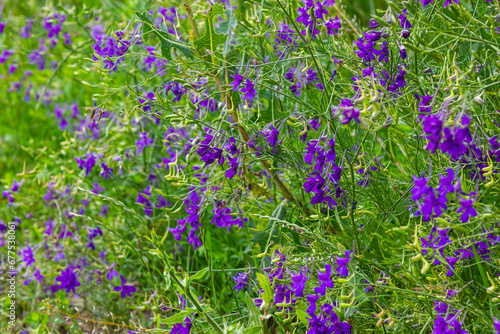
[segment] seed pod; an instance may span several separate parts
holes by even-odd
[[[426,261],[424,257],[423,259],[424,265],[421,270],[420,272],[421,274],[425,274],[430,268],[431,267],[429,262]]]
[[[483,99],[482,98],[483,93],[484,95],[484,91],[482,91],[478,96],[474,97],[474,101],[479,104],[484,105],[485,103]]]
[[[387,27],[391,26],[390,25],[390,24],[383,19],[379,17],[375,16],[373,16],[373,19],[382,26]]]
[[[420,253],[418,254],[417,254],[411,258],[411,261],[415,262],[420,260],[421,258],[422,260],[422,254]]]

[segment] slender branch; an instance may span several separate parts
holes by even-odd
[[[236,123],[238,124],[238,130],[241,136],[245,142],[250,142],[250,137],[246,131],[239,123],[239,119],[237,113],[233,110],[234,108],[230,91],[225,91],[223,88],[223,83],[220,77],[215,73],[212,73],[214,80],[226,103],[226,107]],[[302,208],[303,204],[296,198],[285,184],[273,170],[267,161],[261,159],[260,162],[268,174],[271,175],[272,179],[275,184],[281,191],[285,198],[290,201]],[[188,3],[183,6],[185,6],[191,27],[195,36],[199,34],[196,27],[193,17],[192,11]]]
[[[184,6],[186,10],[189,21],[192,29],[193,35],[196,40],[200,38],[198,29],[194,21],[192,9],[188,3],[187,2]]]

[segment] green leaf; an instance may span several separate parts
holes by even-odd
[[[253,327],[244,329],[243,333],[246,334],[252,334],[259,333],[261,331],[262,327],[263,326],[255,326],[257,327]]]
[[[245,301],[247,305],[247,307],[250,313],[249,322],[249,324],[252,324],[256,326],[260,324],[259,316],[260,314],[256,306],[255,305],[254,301],[246,291],[245,293]]]
[[[164,275],[166,283],[165,291],[167,291],[169,288],[171,284],[171,280],[170,273],[166,271],[164,271]]]
[[[260,273],[256,274],[260,285],[264,291],[264,292],[261,296],[266,305],[270,305],[273,298],[273,291],[271,287],[270,281],[268,277]]]
[[[194,18],[203,18],[205,22],[205,35],[194,42],[199,53],[204,47],[214,52],[217,46],[224,44],[227,38],[228,37],[222,34],[217,34],[214,28],[213,18],[217,15],[220,15],[224,13],[224,7],[220,3],[216,3],[209,11],[206,15],[198,14]],[[228,21],[228,25],[230,24]]]
[[[297,309],[296,312],[298,318],[301,322],[307,326],[309,326],[309,322],[308,319],[309,315],[304,311],[300,309]]]
[[[250,118],[250,121],[254,122],[258,122],[269,123],[277,119],[283,119],[287,116],[284,112],[279,111],[278,106],[279,105],[278,100],[274,95],[273,97],[273,92],[269,90],[259,90],[259,96],[261,100],[267,100],[267,108],[263,110],[257,111],[259,112],[255,111]]]
[[[227,20],[219,24],[219,26],[214,29],[216,33],[224,35],[228,35],[231,31],[233,29],[237,26],[237,22],[238,22],[234,16],[232,14],[231,10],[227,10],[223,13],[227,16]]]
[[[186,313],[185,315],[184,312],[180,312],[182,313],[178,313],[171,317],[166,319],[162,319],[161,322],[162,323],[169,325],[176,323],[180,323],[184,321],[186,317]]]
[[[143,34],[153,32],[160,39],[162,54],[167,59],[171,60],[171,49],[174,48],[178,49],[185,57],[189,58],[194,56],[194,53],[190,45],[177,40],[165,30],[166,28],[165,26],[161,26],[159,30],[153,23],[152,18],[147,12],[142,13],[136,12],[136,15],[140,18],[143,23]]]
[[[189,279],[192,280],[190,281],[195,280],[202,279],[206,274],[209,270],[209,268],[207,267],[199,271]]]
[[[149,253],[153,255],[159,256],[159,250],[157,249],[149,249]]]
[[[254,237],[250,240],[254,243],[259,244],[261,252],[264,252],[268,245],[271,241],[279,244],[279,225],[276,220],[270,219],[268,224],[264,230],[259,232],[254,232]],[[280,220],[285,220],[286,216],[286,205],[283,201],[273,212],[272,217],[276,218]]]
[[[228,53],[231,41],[232,41],[232,36],[231,31],[235,28],[236,28],[238,22],[234,16],[232,14],[231,10],[227,10],[226,9],[225,14],[227,16],[227,20],[222,23],[219,24],[219,27],[216,27],[215,30],[216,33],[224,35],[227,35],[227,38],[224,44],[223,49],[223,50],[222,54],[225,58]]]

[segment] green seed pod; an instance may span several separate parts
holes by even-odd
[[[430,263],[425,260],[425,258],[423,258],[424,265],[421,270],[420,272],[421,274],[425,274],[430,268],[431,267]]]
[[[403,45],[407,48],[415,52],[420,53],[425,52],[422,49],[410,43],[404,42]]]
[[[388,23],[383,19],[377,16],[372,16],[373,19],[382,26],[388,27],[391,25]]]
[[[188,104],[191,109],[197,111],[195,110],[199,110],[198,109],[194,103],[189,99],[188,100]]]

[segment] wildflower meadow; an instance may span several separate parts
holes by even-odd
[[[495,0],[0,0],[0,333],[10,333],[333,334],[376,333],[465,334],[500,333],[500,2]]]

